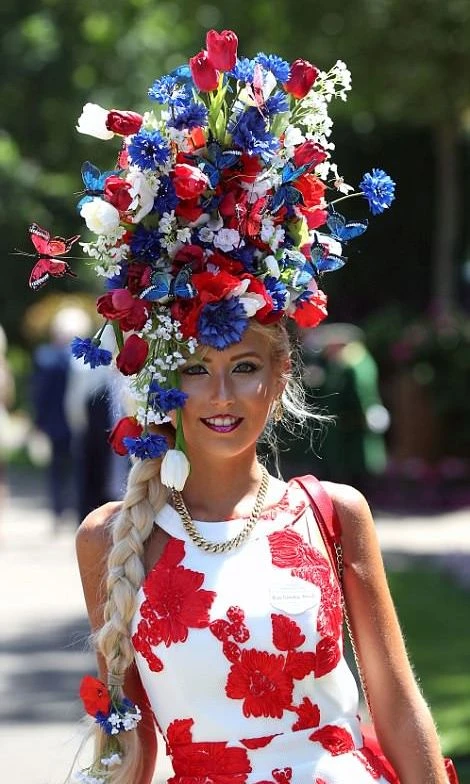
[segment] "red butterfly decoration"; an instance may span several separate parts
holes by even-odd
[[[60,237],[51,237],[49,232],[38,225],[34,223],[29,226],[30,236],[36,250],[35,256],[37,260],[31,272],[29,283],[31,289],[36,290],[42,286],[48,281],[50,277],[62,277],[66,275],[77,277],[71,269],[66,261],[58,257],[69,252],[73,244],[78,240],[80,235],[76,235],[67,239]]]

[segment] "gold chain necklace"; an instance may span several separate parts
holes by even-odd
[[[257,523],[260,514],[263,508],[269,483],[269,474],[263,466],[262,469],[262,477],[260,485],[252,512],[248,521],[238,535],[224,542],[213,542],[206,539],[199,533],[191,517],[180,492],[172,489],[172,494],[173,506],[180,516],[185,530],[192,541],[196,545],[207,552],[216,553],[222,553],[236,548],[246,540]]]

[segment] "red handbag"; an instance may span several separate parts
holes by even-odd
[[[303,476],[295,480],[302,488],[308,497],[315,514],[316,520],[342,593],[342,583],[343,561],[341,538],[341,524],[332,500],[319,481],[313,476]],[[384,769],[384,773],[391,784],[400,784],[399,779],[391,764],[385,756],[379,744],[373,724],[362,725],[362,732],[364,744],[363,749],[368,750],[380,760]],[[343,612],[351,643],[361,684],[367,705],[368,701],[367,694],[346,609],[343,595]],[[449,784],[459,784],[457,773],[451,758],[444,758]]]

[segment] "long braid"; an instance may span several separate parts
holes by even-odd
[[[162,508],[167,498],[167,492],[159,480],[161,460],[136,461],[129,474],[127,488],[120,512],[112,522],[112,546],[108,557],[107,588],[107,599],[104,610],[105,623],[95,636],[96,646],[105,659],[108,673],[108,685],[110,693],[119,700],[124,696],[122,687],[126,672],[134,660],[134,652],[130,635],[130,624],[137,608],[136,596],[145,576],[143,559],[145,542],[151,534],[156,513]],[[119,743],[122,760],[121,764],[106,771],[106,784],[133,784],[139,777],[143,758],[139,736],[136,730],[130,730],[119,734]],[[107,737],[99,727],[95,729],[95,759],[100,759],[106,751]]]

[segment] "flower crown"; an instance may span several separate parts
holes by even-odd
[[[76,130],[107,141],[117,135],[121,142],[115,169],[102,173],[88,161],[81,167],[85,190],[77,208],[96,239],[81,246],[96,262],[95,272],[106,279],[107,292],[98,298],[97,311],[114,329],[118,350],[116,367],[131,380],[132,391],[138,401],[137,416],[120,419],[109,439],[116,451],[143,459],[163,456],[162,482],[181,490],[188,472],[180,417],[186,396],[178,389],[178,368],[200,343],[221,350],[240,341],[252,318],[265,325],[290,316],[300,327],[315,327],[327,316],[326,296],[317,283],[323,273],[339,269],[346,262],[341,246],[366,231],[367,222],[349,222],[336,210],[335,203],[355,194],[367,198],[372,215],[384,211],[394,198],[394,182],[379,168],[364,176],[357,191],[345,183],[331,157],[334,146],[329,140],[332,124],[328,111],[332,98],[346,99],[351,74],[340,60],[326,73],[302,58],[290,64],[275,55],[258,54],[254,59],[238,58],[236,33],[208,31],[205,48],[182,66],[154,82],[147,94],[161,109],[141,115],[130,111],[107,110],[95,104],[86,103]],[[74,338],[72,352],[93,367],[111,362],[111,352],[101,347],[103,329],[93,339]],[[168,412],[177,409],[176,448],[169,450],[165,437],[148,432],[150,424],[168,421]],[[71,272],[62,258],[60,271],[49,262],[48,275]],[[33,241],[42,230],[34,224]],[[76,238],[62,242],[68,249]]]

